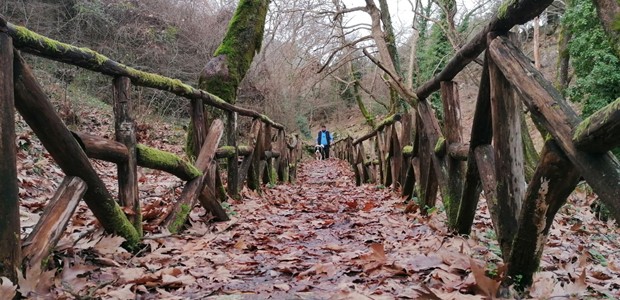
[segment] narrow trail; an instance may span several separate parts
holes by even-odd
[[[142,248],[135,254],[121,248],[123,238],[105,235],[97,226],[87,226],[92,229],[84,233],[85,224],[79,223],[84,214],[77,213],[70,235],[58,245],[50,270],[37,277],[26,274],[28,279],[21,283],[41,299],[359,299],[484,299],[493,294],[500,282],[484,276],[498,276],[501,272],[501,260],[485,202],[481,200],[470,238],[466,239],[448,233],[440,206],[424,216],[418,212],[405,214],[403,201],[387,188],[374,185],[355,186],[352,173],[345,161],[330,160],[326,161],[308,161],[301,163],[296,184],[264,186],[261,194],[248,190],[242,190],[242,199],[228,203],[232,221],[212,224],[202,208],[196,207],[191,214],[192,225],[180,234],[150,233],[144,238]],[[530,295],[534,298],[560,297],[586,292],[586,287],[592,288],[593,294],[599,291],[611,294],[620,284],[617,260],[617,244],[608,242],[616,231],[592,220],[593,215],[584,209],[571,208],[554,226]],[[576,198],[570,201],[574,207],[583,206],[584,199]],[[589,251],[584,246],[593,236],[598,237]],[[575,226],[575,219],[583,220],[588,226]]]
[[[225,299],[370,299],[419,298],[428,288],[435,285],[443,290],[452,283],[468,287],[464,272],[469,266],[468,256],[454,254],[463,249],[463,240],[454,240],[446,243],[442,235],[434,235],[434,228],[442,228],[440,218],[418,219],[404,215],[402,201],[387,189],[373,185],[355,186],[352,172],[343,161],[329,160],[325,161],[309,161],[300,165],[297,184],[265,187],[261,195],[247,189],[242,192],[243,200],[232,203],[233,221],[213,225],[197,222],[182,235],[146,239],[146,249],[136,257],[118,249],[118,240],[100,241],[94,248],[100,265],[107,257],[119,263],[108,267],[100,267],[87,273],[75,263],[63,271],[72,274],[81,272],[88,276],[79,276],[69,283],[77,289],[95,282],[114,282],[94,292],[104,298],[175,299],[203,299],[209,297]],[[446,252],[441,256],[436,253],[442,249]],[[115,250],[105,252],[106,246]],[[229,298],[224,295],[238,295]]]

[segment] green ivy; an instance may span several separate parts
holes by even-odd
[[[568,95],[572,101],[582,103],[583,107],[582,113],[585,118],[615,100],[620,94],[620,60],[616,57],[601,25],[594,6],[590,0],[572,0],[572,4],[567,9],[562,21],[564,26],[573,34],[568,46],[568,50],[571,58],[571,64],[574,69],[576,80],[568,90]]]

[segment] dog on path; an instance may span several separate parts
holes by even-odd
[[[324,146],[319,144],[315,145],[315,159],[318,160],[323,160],[324,158]]]

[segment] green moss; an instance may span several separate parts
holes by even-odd
[[[440,153],[445,149],[445,145],[446,141],[444,137],[442,136],[440,136],[436,143],[434,150],[434,151],[436,154]]]
[[[176,155],[171,153],[152,148],[142,144],[138,144],[136,147],[138,160],[142,166],[149,168],[163,170],[169,172],[181,166],[184,171],[184,174],[174,174],[184,180],[190,180],[202,175],[201,171],[191,164],[183,160]],[[189,175],[190,177],[184,176]]]
[[[175,234],[179,232],[187,220],[188,217],[191,210],[191,208],[186,204],[181,204],[179,213],[176,216],[176,218],[169,227],[168,230],[173,234]]]
[[[50,51],[56,52],[58,53],[65,52],[67,48],[72,47],[72,46],[62,43],[58,41],[41,35],[32,31],[31,31],[24,27],[20,26],[14,26],[10,26],[15,30],[18,40],[21,39],[26,43],[31,42],[37,43],[41,45],[46,49]]]
[[[93,50],[88,48],[82,47],[83,48],[79,48],[79,50],[92,56],[93,56],[98,65],[102,65],[103,64],[107,61],[109,60],[109,58]]]
[[[221,146],[223,147],[219,147],[218,152],[223,152],[229,155],[231,155],[235,152],[236,148],[233,146]]]
[[[186,94],[191,94],[194,90],[190,85],[185,84],[179,80],[152,73],[141,71],[130,67],[126,67],[126,71],[130,74],[129,75],[139,81],[139,83],[149,87],[165,88],[169,91],[182,91]]]
[[[403,155],[411,155],[413,152],[413,146],[409,145],[404,147],[403,148]]]
[[[122,209],[116,202],[112,200],[113,206],[113,218],[110,218],[109,222],[113,224],[115,231],[114,233],[126,239],[124,247],[131,251],[135,250],[138,246],[140,240],[140,236],[134,227],[129,221],[125,215]]]
[[[270,177],[270,181],[272,184],[276,184],[277,182],[277,171],[275,167],[273,167],[271,168]]]
[[[592,120],[591,117],[584,119],[575,129],[575,132],[573,136],[573,141],[577,140],[584,135],[585,135],[585,131],[590,127],[591,121]]]
[[[215,58],[219,57],[224,59],[224,63],[227,68],[227,72],[226,76],[215,76],[208,78],[201,78],[200,86],[222,98],[229,103],[235,103],[237,87],[245,75],[251,64],[254,56],[260,49],[263,35],[266,15],[269,2],[268,0],[241,0],[229,24],[227,32],[222,42],[214,54]]]
[[[513,6],[516,2],[516,0],[508,0],[504,2],[503,2],[501,6],[498,9],[498,19],[504,19],[507,15],[508,10],[510,6]]]

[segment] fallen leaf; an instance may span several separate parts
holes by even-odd
[[[485,271],[482,267],[478,266],[476,262],[471,258],[470,263],[472,272],[475,278],[476,284],[482,294],[488,297],[493,298],[496,294],[500,286],[500,282],[494,280],[486,276]]]

